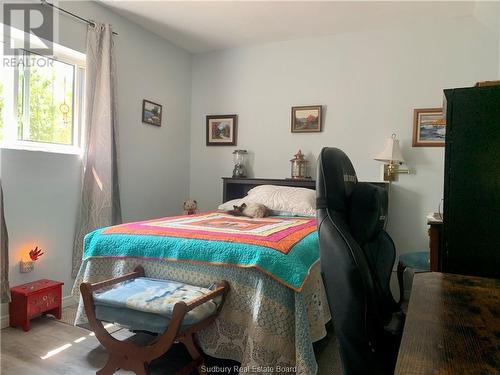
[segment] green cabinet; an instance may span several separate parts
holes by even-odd
[[[445,146],[444,211],[442,271],[446,272],[487,277],[500,278],[500,86],[493,86],[445,90],[447,130]]]

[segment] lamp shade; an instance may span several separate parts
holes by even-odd
[[[385,162],[391,162],[404,163],[405,161],[401,153],[399,145],[399,140],[396,139],[396,135],[394,133],[391,137],[387,139],[385,147],[383,151],[373,159],[380,161]]]

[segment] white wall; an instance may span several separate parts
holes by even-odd
[[[493,32],[497,34],[498,38],[498,57],[497,55],[498,63],[498,78],[500,79],[500,1],[478,1],[474,3],[473,15],[476,19]]]
[[[394,28],[267,44],[210,53],[195,56],[193,64],[191,127],[191,170],[190,189],[191,197],[198,200],[202,209],[214,208],[221,200],[221,176],[231,176],[232,166],[231,152],[236,148],[248,149],[250,153],[252,176],[282,178],[289,176],[289,160],[299,148],[306,154],[314,170],[316,157],[323,146],[338,146],[349,155],[361,180],[379,180],[379,165],[373,157],[382,150],[386,138],[395,132],[401,140],[402,150],[409,166],[417,172],[411,175],[401,175],[399,181],[393,184],[390,200],[389,231],[395,241],[399,251],[425,249],[428,245],[426,214],[436,210],[442,197],[444,148],[411,148],[413,108],[441,107],[444,88],[470,86],[479,80],[494,79],[498,69],[498,36],[471,17],[457,19],[431,19]],[[238,147],[205,147],[205,115],[235,113],[239,115]],[[324,132],[317,134],[290,134],[290,107],[294,105],[309,105],[324,104]]]
[[[182,201],[187,198],[189,173],[189,131],[191,76],[191,55],[185,51],[123,18],[92,2],[60,2],[61,6],[82,16],[104,22],[109,22],[120,35],[114,38],[116,47],[119,136],[119,174],[123,219],[127,221],[170,215],[180,212]],[[2,154],[2,181],[4,189],[5,209],[10,241],[10,281],[12,286],[42,278],[49,278],[65,281],[64,295],[68,295],[72,286],[71,271],[71,257],[77,206],[80,188],[80,161],[79,156],[3,149]],[[60,15],[60,43],[76,50],[85,51],[86,25],[65,16]],[[142,101],[145,98],[164,105],[163,123],[162,128],[141,124]],[[47,252],[36,264],[35,272],[27,274],[19,274],[19,260],[21,255],[34,245],[40,246]]]

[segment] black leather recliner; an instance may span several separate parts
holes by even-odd
[[[353,166],[346,154],[337,148],[323,148],[318,160],[318,171],[316,184],[318,227],[322,270],[336,335],[338,340],[345,374],[351,375],[388,374],[393,373],[404,322],[404,315],[390,293],[389,283],[395,259],[395,248],[392,240],[383,229],[387,212],[387,191],[377,186],[367,183],[359,183]]]

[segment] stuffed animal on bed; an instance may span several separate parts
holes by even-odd
[[[252,218],[261,218],[265,217],[269,215],[269,211],[265,205],[257,203],[250,203],[247,205],[246,203],[242,203],[240,206],[234,205],[233,208],[235,208],[227,213],[236,216],[244,216]]]
[[[196,213],[197,205],[197,201],[195,200],[185,200],[183,204],[184,214],[187,215],[191,215]]]

